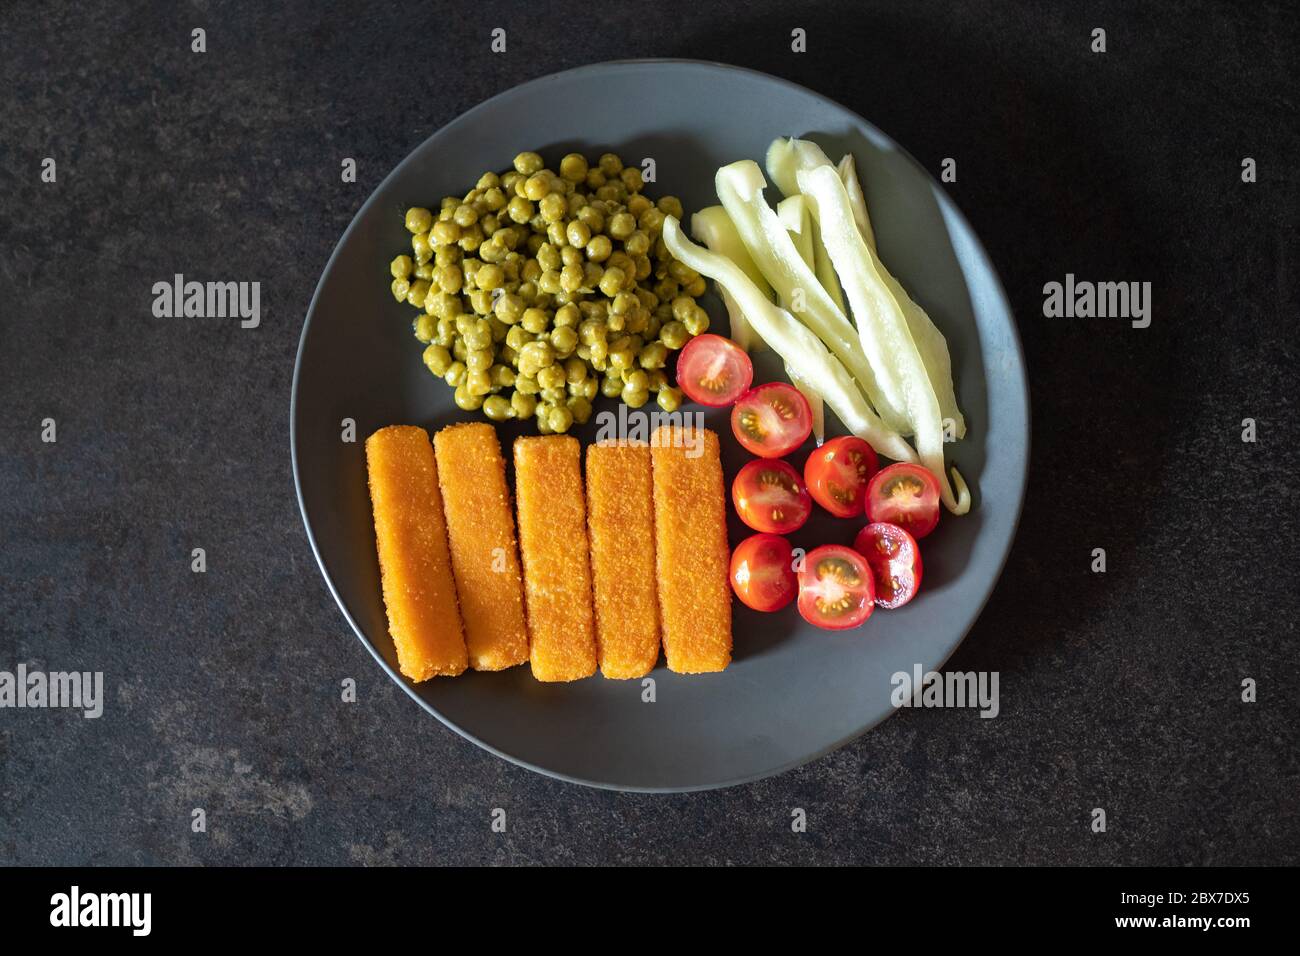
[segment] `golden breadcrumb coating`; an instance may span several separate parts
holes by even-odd
[[[388,426],[368,437],[365,447],[384,602],[401,672],[416,683],[437,675],[458,675],[467,667],[467,651],[452,573],[435,457],[425,430],[414,426]]]
[[[505,477],[505,465],[494,427],[480,422],[449,426],[437,432],[434,441],[446,517],[452,565],[464,623],[470,666],[477,671],[496,671],[528,661],[529,646],[512,507]]]
[[[584,497],[580,463],[581,453],[578,439],[568,436],[519,437],[514,444],[516,492],[533,676],[540,681],[569,681],[593,675],[597,665]]]
[[[717,434],[705,428],[700,436],[685,426],[662,426],[653,433],[652,448],[657,571],[663,645],[669,670],[681,673],[719,672],[727,667],[731,657],[731,594],[729,582],[729,550],[726,527],[726,500]],[[702,436],[702,454],[691,457],[699,448]]]
[[[654,559],[654,511],[651,454],[647,444],[597,443],[587,448],[586,465],[588,518],[599,666],[604,677],[618,679],[639,678],[649,673],[658,661],[660,642]]]

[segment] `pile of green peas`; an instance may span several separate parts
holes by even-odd
[[[553,173],[536,152],[521,152],[506,173],[486,172],[463,198],[444,197],[438,212],[415,206],[404,215],[413,251],[391,260],[392,295],[423,311],[413,322],[414,336],[426,346],[423,359],[430,371],[453,387],[459,408],[482,411],[491,420],[535,418],[540,433],[560,433],[589,420],[597,393],[639,408],[654,394],[661,409],[674,412],[682,403],[682,392],[669,381],[666,369],[669,354],[709,328],[708,315],[695,301],[707,289],[703,277],[671,256],[661,236],[665,216],[683,217],[680,200],[667,195],[654,202],[644,195],[641,169],[624,165],[618,155],[605,152],[593,166],[578,152],[565,155]]]

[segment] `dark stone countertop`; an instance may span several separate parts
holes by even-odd
[[[63,712],[0,710],[0,863],[755,863],[759,862],[1216,864],[1300,863],[1297,677],[1296,279],[1297,13],[1281,4],[1069,5],[735,3],[590,5],[213,3],[93,12],[63,1],[6,8],[0,39],[0,537],[0,667],[104,670],[108,704],[98,721]],[[971,711],[905,711],[841,751],[762,783],[695,795],[624,795],[567,785],[505,763],[446,730],[391,684],[345,625],[314,563],[294,501],[287,441],[290,380],[303,314],[329,251],[371,189],[421,139],[475,103],[528,78],[595,60],[648,56],[707,58],[754,67],[804,84],[866,115],[936,172],[943,157],[958,158],[959,181],[947,187],[985,242],[1017,311],[1031,375],[1034,452],[1021,532],[1000,585],[950,667],[1001,672],[1002,716],[982,721]],[[261,281],[263,326],[153,319],[151,285],[178,272]],[[1065,277],[1153,283],[1153,324],[1042,317],[1042,285]],[[509,832],[490,832],[490,807],[508,808]],[[341,157],[359,159],[358,183],[340,183]],[[489,52],[488,32],[508,28],[508,54]],[[191,547],[207,549],[208,573],[190,573]],[[808,833],[790,833],[791,807],[807,809]],[[360,702],[339,702],[342,678],[356,678]],[[191,808],[207,809],[208,833],[191,834]],[[792,28],[807,29],[809,52],[789,52]],[[1107,29],[1108,53],[1089,52],[1092,28]],[[1107,549],[1108,573],[1089,572],[1092,548]],[[1088,828],[1094,806],[1108,809],[1107,833]],[[1239,701],[1244,677],[1258,681],[1258,703]],[[40,182],[44,156],[57,158],[57,183]],[[192,28],[207,30],[207,53],[190,52]],[[57,444],[40,442],[43,418],[57,420]],[[1258,160],[1258,183],[1241,182],[1245,156]],[[1242,419],[1257,420],[1258,442],[1241,441]]]

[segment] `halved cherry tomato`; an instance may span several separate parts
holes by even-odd
[[[868,486],[865,510],[870,522],[887,522],[901,526],[918,540],[932,532],[939,520],[939,486],[933,474],[924,467],[909,463],[896,463],[883,469],[876,474]]]
[[[756,531],[777,534],[787,534],[803,526],[812,511],[812,501],[797,471],[783,460],[757,459],[746,464],[737,475],[732,486],[733,505],[743,522]]]
[[[695,337],[683,348],[678,359],[676,374],[678,385],[691,401],[714,407],[730,406],[749,389],[753,376],[752,362],[746,352],[729,339],[713,334],[703,334]]]
[[[764,458],[781,458],[797,448],[809,437],[812,426],[812,414],[808,401],[798,389],[785,383],[775,382],[759,386],[749,391],[738,400],[731,413],[732,428],[736,438],[751,453]]]
[[[876,604],[887,609],[898,608],[909,602],[918,592],[922,577],[922,561],[919,548],[913,536],[900,526],[884,522],[874,522],[861,529],[854,542],[854,549],[863,555],[871,569],[874,579]]]
[[[858,626],[870,616],[875,606],[875,596],[873,575],[863,556],[853,549],[838,545],[824,545],[809,552],[798,575],[799,585],[798,608],[805,620],[821,628],[839,630]]]
[[[735,594],[748,607],[765,612],[776,611],[788,605],[798,594],[798,582],[793,567],[792,547],[788,540],[778,535],[762,533],[747,538],[738,545],[733,553],[730,568],[730,580]]]
[[[868,484],[880,468],[876,453],[865,440],[852,436],[844,436],[830,440],[812,452],[805,465],[805,478],[807,486],[814,500],[836,517],[854,517],[863,513]]]

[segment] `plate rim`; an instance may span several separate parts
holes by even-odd
[[[324,283],[350,236],[387,186],[430,140],[458,126],[481,111],[528,88],[563,77],[632,66],[689,66],[749,74],[802,93],[849,115],[869,131],[891,145],[938,189],[974,242],[976,249],[987,265],[999,301],[1009,318],[1010,342],[1017,360],[1015,380],[1025,411],[1024,454],[1015,475],[1019,485],[1014,514],[991,583],[948,653],[932,669],[940,669],[969,636],[1001,579],[1018,534],[1026,494],[1032,435],[1032,412],[1024,351],[1014,311],[994,262],[964,212],[924,165],[894,138],[844,104],[793,81],[751,68],[705,59],[647,57],[601,61],[541,75],[512,86],[472,106],[432,132],[413,147],[371,191],[340,236],[321,271],[304,316],[290,385],[289,440],[292,476],[299,513],[317,566],[335,603],[355,635],[391,680],[422,708],[460,736],[497,757],[541,775],[577,785],[616,792],[653,793],[688,793],[733,787],[776,776],[812,762],[838,750],[879,726],[898,710],[894,707],[854,732],[814,752],[758,772],[716,782],[679,786],[639,786],[585,778],[541,766],[491,745],[444,716],[386,661],[349,612],[322,558],[305,505],[298,459],[297,422],[299,382],[305,346]]]

